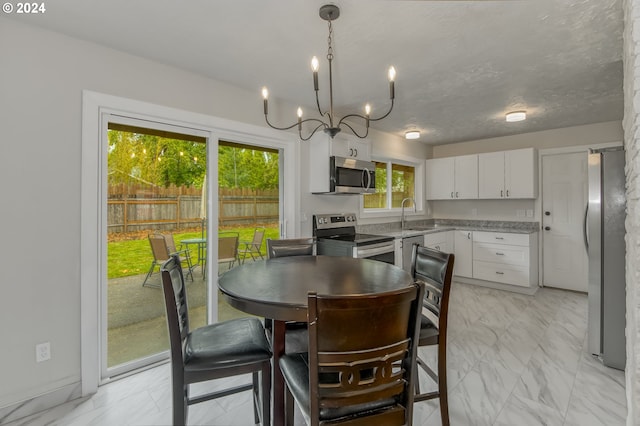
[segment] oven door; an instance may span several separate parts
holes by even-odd
[[[393,240],[385,242],[353,247],[353,257],[360,258],[365,258],[379,261],[391,264],[395,264],[395,245]]]
[[[375,193],[375,164],[371,162],[363,161],[350,158],[337,157],[333,156],[331,160],[330,170],[331,174],[330,179],[330,192],[337,193],[358,194]]]

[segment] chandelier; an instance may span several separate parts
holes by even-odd
[[[355,135],[360,138],[367,138],[370,122],[382,120],[390,114],[394,105],[394,83],[396,72],[393,66],[388,69],[389,93],[391,104],[388,111],[379,117],[374,118],[370,117],[371,109],[369,104],[365,104],[364,115],[354,113],[348,114],[337,120],[334,114],[333,95],[332,62],[334,58],[332,42],[333,38],[332,22],[339,17],[340,11],[338,7],[330,4],[322,6],[319,11],[320,17],[328,22],[328,45],[327,58],[329,65],[329,109],[323,113],[320,104],[318,94],[319,87],[318,78],[319,63],[317,57],[313,57],[311,63],[313,74],[313,80],[317,109],[322,119],[310,118],[303,119],[303,112],[301,108],[297,109],[298,122],[286,127],[275,126],[268,120],[268,98],[269,92],[265,86],[262,90],[264,101],[264,112],[266,123],[271,127],[278,130],[288,130],[297,126],[300,139],[305,141],[310,139],[320,128],[332,138],[342,130],[341,125],[347,127]],[[351,118],[362,120],[366,130],[365,134],[360,134],[344,120]],[[317,125],[308,136],[304,137],[302,133],[303,123],[313,123]]]

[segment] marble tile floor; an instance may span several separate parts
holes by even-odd
[[[626,403],[624,373],[604,366],[586,352],[587,295],[547,288],[541,289],[533,297],[454,282],[450,303],[448,366],[450,417],[452,425],[494,425],[499,426],[562,425],[573,426],[624,425],[626,420]],[[169,363],[153,368],[103,386],[91,397],[66,403],[44,412],[7,424],[12,426],[23,425],[167,425],[171,423],[170,376]],[[189,425],[229,426],[253,424],[250,392],[190,406]],[[429,426],[441,424],[437,400],[416,403],[414,407],[414,425]],[[223,387],[232,381],[249,381],[247,376],[199,386]],[[435,351],[420,348],[423,358],[435,362]],[[420,376],[423,388],[429,388],[428,378]],[[295,425],[303,425],[301,418],[297,416]]]

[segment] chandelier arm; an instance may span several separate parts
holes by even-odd
[[[266,115],[265,113],[265,119],[267,124],[272,128],[279,130],[288,130],[296,126],[298,126],[299,123],[297,122],[290,126],[286,127],[281,127],[275,126],[269,122],[267,113]]]
[[[385,118],[390,114],[393,109],[394,105],[394,100],[392,97],[391,101],[391,105],[388,111],[383,115],[379,117],[375,118],[371,118],[368,120],[373,121],[377,121],[381,120]]]
[[[355,114],[350,114],[346,115],[340,119],[337,126],[339,127],[344,121],[346,119],[350,117],[356,117],[362,119],[366,121],[367,119],[367,117],[359,114],[357,114],[353,113]],[[345,124],[346,126],[346,123]]]
[[[369,128],[367,126],[366,131],[367,132],[363,135],[358,134],[355,129],[345,122],[341,123],[343,124],[350,129],[353,134],[359,138],[363,139],[367,137],[368,135]]]
[[[312,138],[315,133],[322,127],[327,127],[327,125],[319,120],[313,119],[308,119],[304,121],[320,121],[320,123],[322,123],[315,127],[315,128],[307,138],[302,137],[301,128],[299,128],[299,136],[302,141],[307,141]]]

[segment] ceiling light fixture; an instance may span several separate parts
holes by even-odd
[[[526,119],[526,112],[524,111],[515,111],[513,112],[507,113],[505,117],[507,122],[515,122],[522,121]]]
[[[411,130],[413,131],[407,131],[405,134],[405,139],[410,140],[416,139],[420,138],[420,132],[416,130]]]
[[[322,112],[318,96],[319,85],[318,84],[318,73],[319,65],[317,57],[313,57],[311,63],[313,74],[313,81],[318,112],[323,119],[312,118],[302,119],[303,113],[301,108],[297,108],[297,113],[298,119],[296,123],[286,127],[277,127],[270,123],[268,117],[268,91],[266,87],[262,88],[262,93],[264,101],[264,112],[266,123],[271,127],[278,130],[287,130],[297,126],[300,138],[305,141],[310,139],[320,128],[332,138],[342,130],[340,125],[343,125],[350,129],[353,134],[360,138],[366,138],[368,134],[370,122],[381,120],[388,116],[393,109],[395,93],[394,88],[394,83],[396,72],[394,66],[390,67],[388,71],[389,87],[391,104],[389,110],[382,116],[375,118],[370,117],[371,109],[369,104],[365,104],[365,114],[348,114],[344,116],[336,123],[336,118],[334,114],[333,99],[333,89],[332,62],[334,58],[332,42],[333,38],[333,33],[332,22],[339,17],[340,11],[338,7],[330,4],[322,6],[319,11],[320,17],[328,22],[329,33],[327,59],[329,63],[329,111]],[[366,131],[364,134],[359,134],[352,126],[344,121],[349,118],[355,118],[363,120]],[[319,123],[307,137],[303,137],[302,132],[302,124],[308,122]]]

